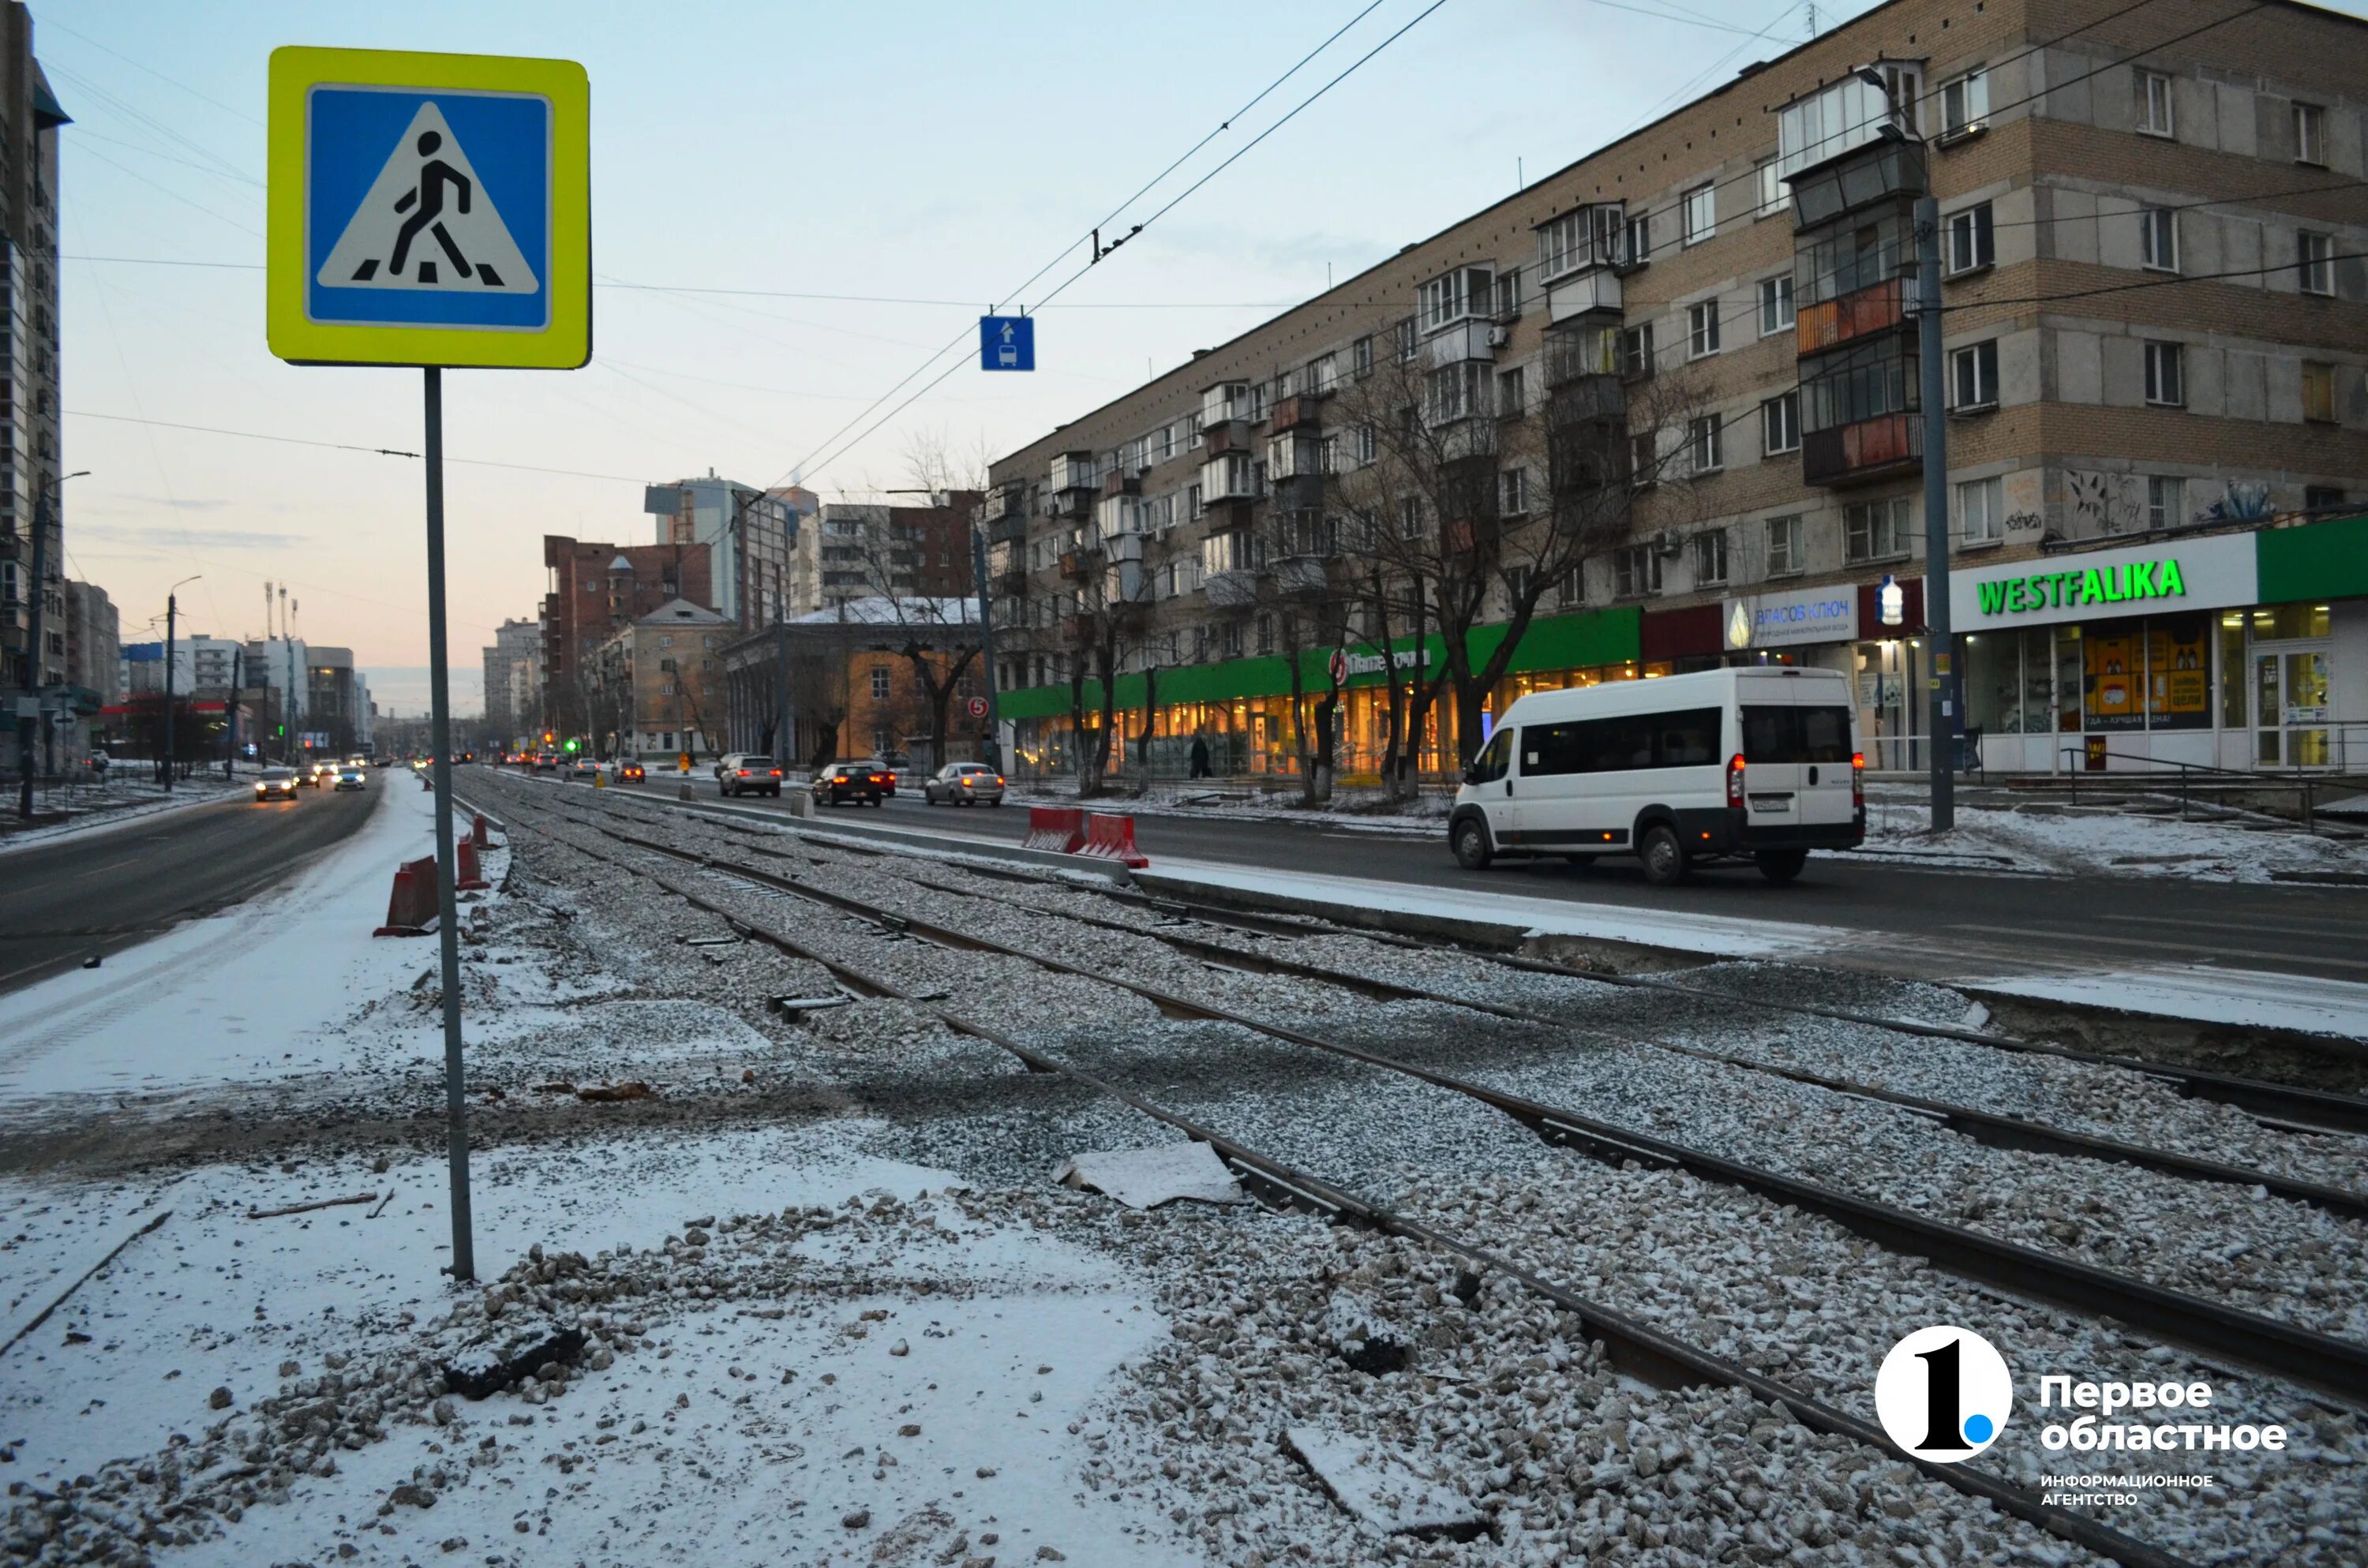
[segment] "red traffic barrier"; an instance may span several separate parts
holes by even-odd
[[[1030,810],[1030,830],[1023,843],[1026,847],[1063,854],[1076,852],[1086,840],[1086,812],[1077,808],[1057,808],[1031,806]]]
[[[1085,841],[1076,852],[1083,856],[1118,860],[1133,869],[1148,867],[1150,862],[1135,845],[1133,818],[1130,815],[1093,812],[1088,815]]]
[[[438,912],[435,858],[430,857],[399,864],[394,873],[386,923],[373,932],[376,937],[422,936],[432,930]]]
[[[483,877],[478,843],[474,838],[463,838],[456,844],[457,859],[455,891],[484,891],[491,886]]]
[[[489,820],[482,812],[475,813],[470,840],[479,851],[489,848]]]

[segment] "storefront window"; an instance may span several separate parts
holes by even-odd
[[[2055,642],[2057,723],[2058,733],[2076,733],[2080,731],[2086,679],[2081,628],[2076,624],[2059,626]]]
[[[2146,632],[2147,728],[2155,730],[2198,729],[2210,727],[2208,617],[2195,616],[2149,619]]]
[[[2021,680],[2020,635],[2010,632],[2000,634],[1972,634],[1965,639],[1964,680],[1967,727],[1992,733],[2006,733],[2018,727]]]
[[[2255,608],[2251,613],[2253,636],[2256,641],[2285,640],[2329,636],[2329,606],[2324,603],[2315,605],[2295,603]]]

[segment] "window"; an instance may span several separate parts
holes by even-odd
[[[1799,394],[1795,390],[1767,400],[1760,404],[1763,456],[1774,456],[1796,450],[1800,447]]]
[[[870,681],[871,697],[874,701],[887,700],[891,695],[891,672],[883,667],[876,667],[870,672]]]
[[[1371,375],[1373,369],[1373,349],[1372,336],[1360,336],[1353,342],[1351,349],[1352,372],[1359,379],[1363,379]]]
[[[1332,391],[1337,381],[1337,362],[1335,355],[1327,354],[1319,357],[1307,367],[1305,390],[1312,394],[1323,394]]]
[[[1584,564],[1575,563],[1564,571],[1557,585],[1557,597],[1560,605],[1566,608],[1580,605],[1584,600]]]
[[[1988,113],[1987,71],[1975,71],[1951,81],[1941,88],[1941,133],[1945,135],[1978,130],[1986,120]]]
[[[2333,240],[2330,234],[2304,231],[2297,235],[2298,285],[2303,292],[2325,296],[2333,294]]]
[[[1691,541],[1694,581],[1697,586],[1724,584],[1728,576],[1728,534],[1725,528],[1713,528],[1694,535]]]
[[[1621,374],[1629,379],[1640,379],[1652,374],[1655,367],[1654,329],[1650,322],[1622,329],[1620,338]]]
[[[1691,246],[1713,237],[1715,232],[1715,183],[1705,183],[1686,192],[1683,198],[1684,244]]]
[[[1699,358],[1718,353],[1720,347],[1720,320],[1718,303],[1714,299],[1691,305],[1688,310],[1689,332],[1689,358]]]
[[[2178,272],[2179,262],[2177,212],[2167,209],[2144,209],[2140,214],[2142,267],[2149,270]]]
[[[1798,764],[1839,764],[1851,760],[1851,714],[1846,707],[1744,704],[1741,709],[1742,754],[1747,763]]]
[[[1952,351],[1949,359],[1952,408],[1963,411],[1994,407],[1998,401],[1998,345],[1994,339]]]
[[[1651,212],[1641,211],[1626,221],[1622,253],[1614,261],[1615,266],[1641,267],[1648,260],[1651,248]]]
[[[1497,277],[1495,291],[1495,312],[1498,319],[1509,321],[1520,315],[1523,301],[1520,268],[1511,268],[1501,273]]]
[[[1913,138],[1921,90],[1920,71],[1911,63],[1882,62],[1869,68],[1884,81],[1880,88],[1853,72],[1828,86],[1787,105],[1779,114],[1780,173],[1788,176],[1880,139],[1886,126],[1898,125]]]
[[[1755,217],[1765,218],[1782,212],[1786,207],[1786,187],[1781,176],[1777,161],[1773,158],[1760,161],[1755,167],[1756,196]]]
[[[2146,400],[2148,403],[2166,406],[2184,406],[2183,346],[2176,343],[2150,341],[2145,344]]]
[[[1525,381],[1523,368],[1516,367],[1502,373],[1497,377],[1496,411],[1499,417],[1515,418],[1526,414]]]
[[[1614,594],[1619,597],[1633,598],[1659,591],[1661,575],[1660,558],[1653,547],[1641,545],[1616,550],[1612,554]]]
[[[1419,346],[1419,333],[1416,318],[1408,317],[1400,321],[1394,329],[1396,358],[1401,364],[1415,359]]]
[[[2160,529],[2178,526],[2184,522],[2183,480],[2176,477],[2156,475],[2147,477],[2146,527],[2153,529]]]
[[[1196,483],[1186,486],[1185,494],[1185,520],[1196,519],[1203,516],[1202,490],[1201,484]]]
[[[1418,291],[1420,330],[1427,332],[1438,330],[1474,314],[1485,314],[1491,309],[1493,298],[1493,269],[1486,267],[1459,267],[1422,284]]]
[[[2343,509],[2349,505],[2347,492],[2339,486],[2309,485],[2305,488],[2305,510],[2313,513]]]
[[[1691,471],[1697,473],[1714,472],[1723,467],[1723,417],[1716,414],[1691,418],[1689,423],[1689,454]]]
[[[1498,473],[1498,512],[1502,517],[1520,517],[1528,511],[1529,499],[1527,484],[1527,469],[1516,467]]]
[[[1376,460],[1377,442],[1375,428],[1368,424],[1354,427],[1351,437],[1351,449],[1355,466],[1368,466]]]
[[[1947,221],[1948,244],[1948,270],[1954,275],[1990,267],[1994,262],[1994,227],[1991,203],[1983,202],[1950,215]]]
[[[2174,135],[2171,82],[2168,75],[2141,68],[2135,72],[2136,90],[2136,129],[2140,133],[2167,137]]]
[[[1765,336],[1793,329],[1796,321],[1793,275],[1789,273],[1761,280],[1759,286],[1760,335]]]
[[[2001,476],[1960,483],[1956,487],[1960,541],[1968,545],[2001,542],[2003,536],[2003,482]]]
[[[1795,574],[1804,570],[1804,518],[1799,515],[1788,515],[1767,518],[1766,523],[1768,570],[1770,576]]]
[[[1504,568],[1504,597],[1508,616],[1527,598],[1532,570],[1528,565],[1508,565]]]
[[[1465,418],[1487,415],[1494,381],[1486,361],[1464,361],[1429,372],[1427,378],[1427,419],[1433,426]]]
[[[1915,497],[1901,496],[1887,500],[1850,505],[1844,511],[1846,557],[1852,562],[1867,562],[1905,556],[1908,551],[1914,520]]]
[[[2336,419],[2334,365],[2325,362],[2305,361],[2302,366],[2302,411],[2305,421],[2333,424]]]
[[[1656,433],[1652,431],[1632,433],[1629,441],[1631,486],[1641,489],[1652,486],[1657,483],[1661,460]]]
[[[2296,163],[2322,166],[2326,161],[2324,141],[2324,109],[2318,106],[2296,103],[2292,109],[2295,149],[2294,157]]]
[[[1503,733],[1519,735],[1525,777],[1625,771],[1647,768],[1710,765],[1719,761],[1724,713],[1715,707],[1530,726]],[[1847,714],[1837,709],[1843,721],[1842,735],[1847,736]],[[1475,765],[1473,782],[1481,780]]]

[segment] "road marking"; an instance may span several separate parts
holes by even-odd
[[[2175,941],[2157,937],[2118,937],[2093,933],[1969,924],[1953,925],[1949,928],[2027,937],[2042,936],[2076,944],[2086,942],[2156,950],[2167,950],[2204,955],[2207,960],[2224,958],[2247,958],[2296,965],[2323,966],[2368,971],[2368,961]]]
[[[138,863],[138,858],[133,857],[76,874],[73,880],[78,881],[99,875],[111,870]]]
[[[2107,914],[2100,917],[2111,921],[2164,926],[2213,932],[2226,932],[2229,927],[2226,921],[2206,921],[2172,917]],[[2326,927],[2271,924],[2248,919],[2242,927],[2247,931],[2312,937],[2327,935]]]

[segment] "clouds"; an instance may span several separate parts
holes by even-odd
[[[276,551],[309,542],[305,535],[285,532],[233,528],[198,528],[80,521],[74,530],[76,538],[127,544],[155,544],[185,550],[252,551]],[[197,503],[199,510],[228,503]]]

